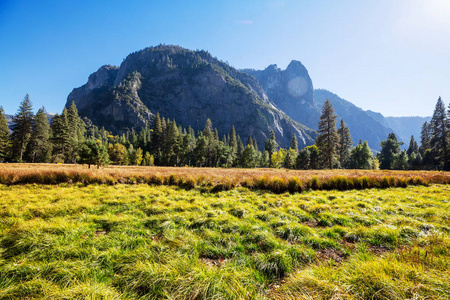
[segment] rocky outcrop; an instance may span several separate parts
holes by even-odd
[[[228,134],[233,124],[237,133],[245,140],[250,135],[256,139],[261,149],[271,130],[274,130],[279,144],[287,148],[292,135],[296,134],[300,147],[313,144],[315,136],[315,131],[291,119],[272,102],[262,87],[254,77],[239,71],[214,58],[207,51],[192,51],[176,46],[159,46],[148,48],[131,54],[124,60],[120,67],[104,66],[90,76],[86,84],[72,91],[67,100],[67,107],[73,100],[78,108],[81,116],[89,118],[98,126],[102,126],[114,132],[119,132],[127,128],[140,128],[150,124],[156,111],[166,118],[174,119],[183,126],[190,126],[196,130],[202,130],[208,117],[211,119],[214,127],[218,129],[220,135]]]
[[[316,128],[318,119],[320,115],[317,105],[314,98],[314,90],[312,81],[307,70],[301,62],[293,60],[284,71],[274,65],[270,65],[264,70],[260,70],[244,69],[243,71],[253,76],[257,79],[272,102],[294,120],[303,124],[311,128]]]

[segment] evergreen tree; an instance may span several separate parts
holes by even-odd
[[[230,147],[232,151],[233,160],[236,157],[238,145],[237,140],[236,134],[235,130],[234,125],[233,125],[230,131],[229,139],[228,140],[228,144]]]
[[[34,123],[32,128],[32,132],[28,148],[28,155],[31,162],[44,163],[50,162],[51,158],[50,128],[49,124],[44,107],[40,108],[35,117]]]
[[[410,156],[414,153],[416,156],[419,152],[419,147],[417,143],[414,138],[414,136],[411,136],[410,142],[407,151],[408,156]]]
[[[253,139],[253,146],[256,152],[257,150],[259,153],[259,149],[256,139]]]
[[[252,143],[248,143],[242,154],[241,161],[241,167],[246,168],[254,168],[256,164],[256,155],[255,150],[253,147]]]
[[[295,163],[295,168],[297,169],[301,169],[305,170],[309,169],[310,165],[310,152],[308,148],[303,148],[305,149],[300,150],[297,156]]]
[[[394,133],[390,133],[387,138],[387,140],[380,142],[381,150],[378,156],[380,163],[380,168],[383,169],[392,169],[394,166],[394,161],[396,157],[400,152],[400,145],[402,145],[402,143],[398,141],[396,136]]]
[[[235,154],[239,157],[241,156],[245,148],[241,139],[239,135],[237,137],[237,154]]]
[[[424,154],[425,150],[430,149],[431,149],[431,127],[429,122],[425,121],[422,126],[421,129],[421,144],[420,149],[422,154]]]
[[[55,115],[52,120],[51,126],[52,136],[51,140],[53,144],[53,154],[57,160],[67,161],[68,155],[69,141],[70,139],[69,132],[68,113],[65,107],[61,115]]]
[[[84,141],[84,137],[86,130],[86,126],[83,120],[79,116],[78,111],[73,100],[67,111],[67,128],[68,132],[67,145],[67,151],[68,161],[75,163],[78,155],[78,151],[79,147]]]
[[[158,165],[160,164],[162,156],[163,140],[163,129],[162,124],[159,113],[157,113],[153,123],[153,126],[151,140],[151,152],[153,155],[155,160],[155,164]]]
[[[350,167],[354,169],[371,169],[372,167],[373,156],[369,147],[367,141],[361,142],[360,140],[360,143],[354,147],[351,151],[350,158]]]
[[[212,121],[208,118],[205,123],[205,126],[203,132],[203,136],[209,140],[211,140],[213,138],[212,129]]]
[[[310,157],[309,165],[309,169],[319,169],[321,164],[320,162],[320,158],[321,154],[319,149],[316,145],[312,145],[305,148],[307,148],[309,152],[309,159]]]
[[[283,162],[284,168],[289,169],[293,169],[295,166],[296,157],[297,151],[292,148],[291,148],[289,149],[288,149],[285,157]]]
[[[319,149],[321,154],[321,158],[326,168],[331,169],[337,164],[338,147],[339,141],[339,136],[337,132],[336,125],[336,120],[337,116],[335,115],[334,110],[330,101],[327,98],[322,108],[322,112],[318,126],[318,132],[319,134],[316,140],[316,144]]]
[[[167,165],[172,166],[176,166],[179,162],[180,142],[180,134],[177,126],[175,120],[171,122],[169,122],[167,130],[166,138],[165,142],[164,151],[166,159],[164,163]]]
[[[270,167],[273,167],[272,158],[273,154],[277,151],[279,147],[277,142],[276,140],[275,133],[272,129],[270,132],[270,137],[269,139],[265,141],[265,150],[268,151],[269,156],[271,159]]]
[[[80,150],[79,157],[80,155],[80,163],[87,164],[90,169],[90,165],[96,165],[98,169],[100,166],[104,166],[109,164],[109,158],[107,150],[103,145],[101,145],[99,140],[95,141],[90,139],[85,141]]]
[[[206,160],[207,152],[208,145],[209,141],[205,136],[201,135],[197,140],[197,142],[195,148],[193,152],[194,160],[194,164],[198,167],[205,167],[207,162]]]
[[[440,168],[440,169],[444,168],[444,165],[447,160],[447,140],[448,136],[447,132],[448,130],[447,126],[446,111],[445,106],[441,98],[439,96],[432,118],[430,122],[431,128],[431,137],[430,144],[436,167]]]
[[[405,170],[409,168],[408,157],[407,152],[404,150],[403,150],[395,157],[394,162],[394,169],[399,170]]]
[[[9,129],[7,123],[6,117],[2,106],[0,106],[0,161],[4,161],[7,159],[9,150]]]
[[[341,119],[339,128],[338,128],[337,132],[339,136],[339,140],[338,151],[339,161],[341,168],[343,168],[347,167],[347,165],[350,159],[350,153],[353,143],[350,133],[349,129],[346,125],[343,119]]]
[[[25,97],[21,103],[17,114],[13,116],[12,123],[13,121],[11,138],[12,140],[13,154],[14,158],[21,162],[23,161],[23,157],[30,138],[32,129],[33,121],[34,117],[32,111],[32,104],[27,93]]]
[[[296,152],[298,152],[298,142],[296,137],[294,133],[292,136],[292,138],[290,142],[290,149],[292,149]]]
[[[262,154],[261,161],[261,165],[260,163],[261,167],[262,167],[266,168],[270,166],[270,159],[268,151],[267,150]]]

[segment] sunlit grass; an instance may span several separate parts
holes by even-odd
[[[450,294],[450,230],[449,203],[450,185],[413,186],[398,188],[333,191],[305,190],[301,193],[274,193],[237,187],[233,189],[213,192],[200,186],[191,189],[143,184],[63,184],[56,185],[0,185],[0,299],[40,298],[47,299],[339,299],[448,299]]]

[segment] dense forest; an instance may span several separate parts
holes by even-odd
[[[420,147],[412,136],[407,150],[400,151],[401,144],[394,133],[390,133],[385,140],[380,143],[381,151],[374,156],[366,141],[360,141],[354,147],[350,132],[343,119],[337,124],[337,117],[330,101],[324,102],[318,128],[318,135],[315,144],[299,150],[296,135],[292,136],[289,149],[280,148],[272,130],[263,150],[259,149],[255,139],[251,136],[245,137],[245,142],[235,131],[234,126],[230,123],[230,134],[220,137],[209,118],[203,130],[196,132],[190,127],[186,128],[157,114],[153,121],[153,126],[136,131],[132,128],[121,135],[113,135],[103,128],[99,128],[87,119],[81,119],[74,103],[55,116],[49,121],[44,107],[34,114],[31,101],[27,93],[13,119],[11,128],[8,127],[3,108],[0,107],[0,161],[8,162],[55,163],[76,163],[100,166],[111,164],[125,165],[219,167],[239,167],[246,168],[265,167],[295,169],[331,169],[338,168],[361,169],[414,169],[450,170],[450,106],[448,112],[441,98],[438,99],[431,121],[423,123],[420,140]]]

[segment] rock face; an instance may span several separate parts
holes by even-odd
[[[218,129],[220,135],[228,134],[233,124],[237,132],[244,141],[250,135],[256,139],[261,150],[271,130],[274,130],[280,146],[287,147],[294,133],[297,137],[300,147],[313,144],[316,132],[299,123],[294,121],[272,103],[264,90],[255,78],[237,70],[214,58],[206,51],[192,51],[176,46],[158,46],[148,48],[131,54],[124,60],[120,67],[104,66],[90,76],[87,83],[81,87],[74,89],[68,97],[66,106],[70,105],[73,100],[77,106],[80,115],[89,118],[98,126],[102,126],[114,132],[119,132],[127,128],[140,128],[151,124],[152,118],[157,112],[167,118],[174,119],[183,126],[190,126],[196,130],[202,130],[208,117],[211,119],[214,127]],[[302,89],[299,83],[296,89]]]
[[[317,104],[314,97],[314,90],[312,81],[308,73],[307,69],[303,66],[301,62],[293,60],[284,71],[276,67],[278,65],[270,65],[264,70],[260,70],[244,69],[243,71],[253,76],[257,79],[272,102],[294,120],[303,124],[311,128],[316,128],[320,113],[317,108]]]

